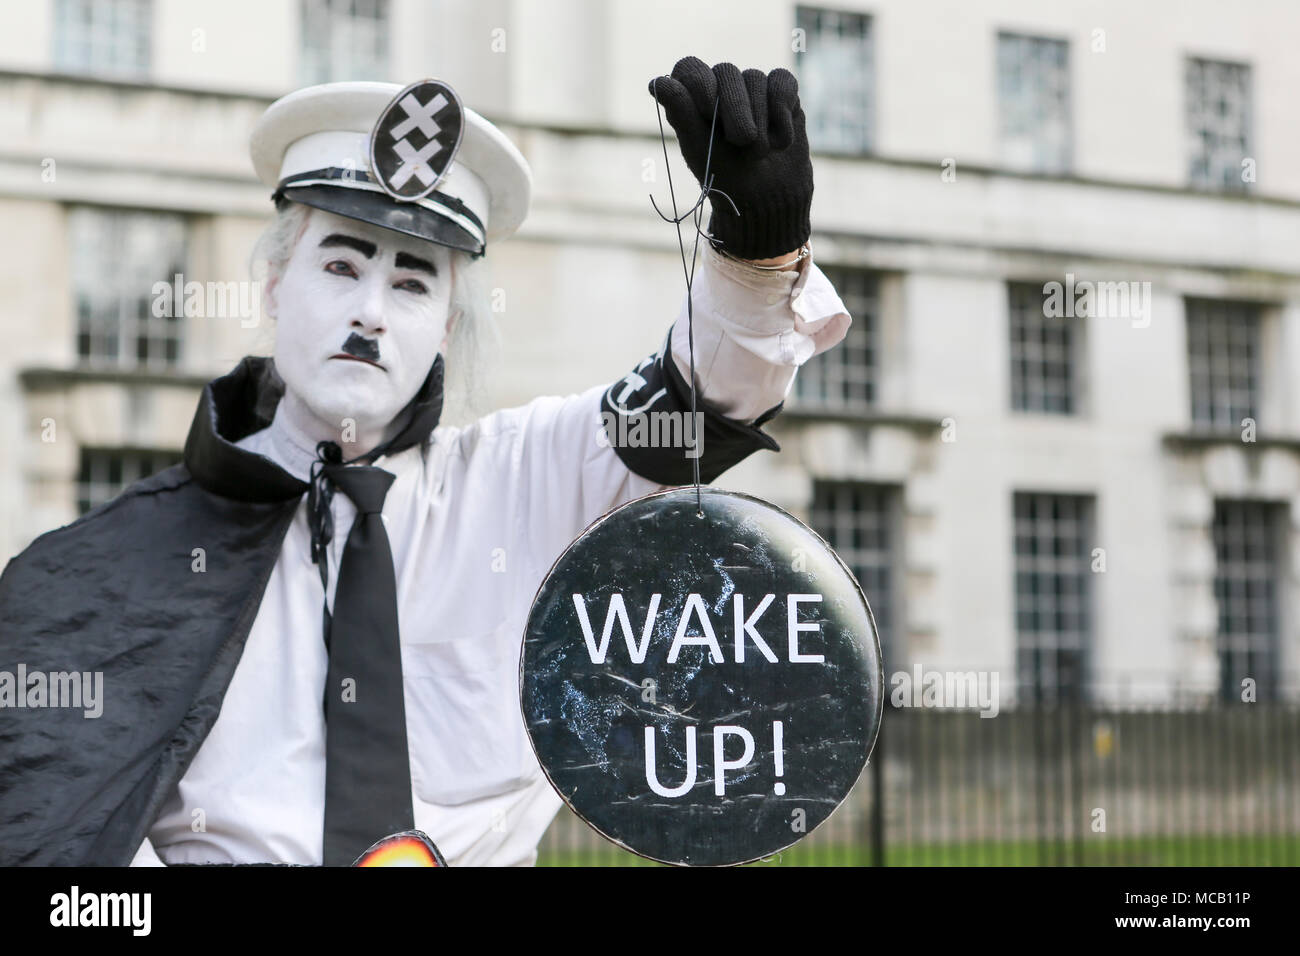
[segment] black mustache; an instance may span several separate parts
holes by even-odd
[[[343,345],[341,351],[352,356],[374,362],[378,362],[380,355],[379,344],[375,341],[361,336],[353,331]]]

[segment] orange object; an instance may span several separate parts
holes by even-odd
[[[446,862],[434,844],[421,830],[410,830],[391,835],[378,841],[358,858],[353,865],[359,867],[446,867]]]

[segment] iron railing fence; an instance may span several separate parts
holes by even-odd
[[[1105,702],[1020,706],[987,718],[972,710],[887,707],[875,753],[847,800],[819,829],[769,862],[778,865],[1296,865],[1300,863],[1300,702],[1223,704],[1203,694],[1193,706],[1185,694],[1163,705],[1117,703],[1113,694]],[[633,865],[644,862],[601,838],[565,808],[541,843],[539,865]]]

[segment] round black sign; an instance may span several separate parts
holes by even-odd
[[[529,615],[521,661],[522,710],[535,752],[552,785],[575,812],[609,840],[650,859],[677,864],[718,865],[752,862],[791,846],[825,820],[850,791],[868,759],[880,722],[884,686],[878,639],[870,609],[851,573],[823,540],[791,515],[757,498],[704,488],[700,515],[695,487],[664,491],[629,503],[597,520],[558,559],[539,590]]]

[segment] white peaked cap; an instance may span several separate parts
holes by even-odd
[[[450,86],[438,80],[423,80],[405,87],[381,82],[338,82],[300,89],[273,102],[253,128],[249,150],[258,179],[275,190],[275,202],[295,201],[480,255],[488,243],[512,236],[527,214],[531,191],[531,172],[522,154],[496,126],[464,106]]]

